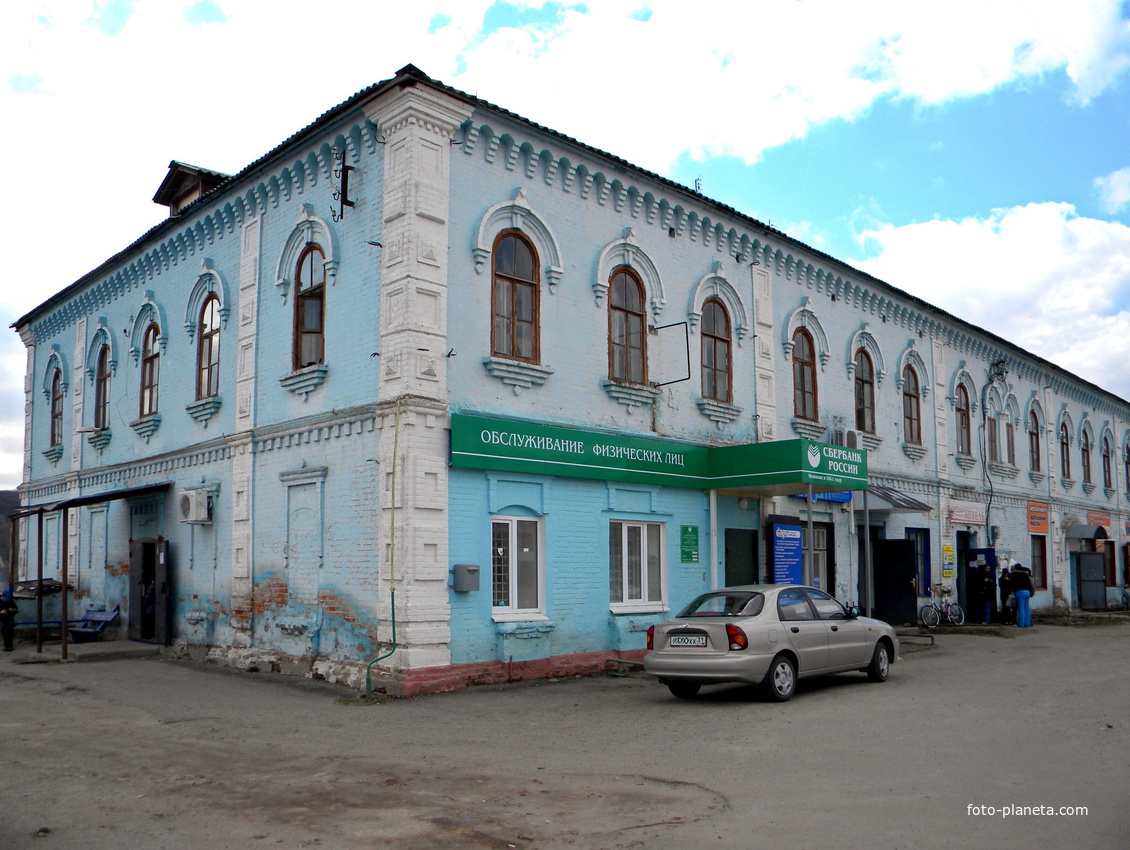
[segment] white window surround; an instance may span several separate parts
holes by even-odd
[[[187,303],[184,327],[191,344],[194,340],[205,301],[213,293],[219,298],[218,311],[221,323],[221,329],[226,327],[230,311],[230,302],[228,297],[226,284],[222,276],[212,268],[212,260],[205,258],[202,263],[201,269]]]
[[[610,600],[610,612],[615,615],[621,614],[660,613],[668,611],[667,600],[667,523],[624,519],[613,517],[608,519],[610,535],[609,550],[609,571],[611,575],[612,563],[611,538],[612,524],[621,525],[621,541],[627,541],[627,530],[632,527],[641,529],[641,594],[644,598],[650,594],[651,589],[648,585],[648,563],[649,547],[647,530],[651,527],[658,528],[660,586],[658,599],[618,600]],[[621,578],[620,585],[621,597],[628,595],[628,562],[626,546],[622,550]]]
[[[741,347],[742,341],[749,333],[749,324],[745,307],[740,295],[725,276],[723,263],[715,260],[712,271],[699,280],[691,290],[688,307],[688,320],[690,329],[693,334],[700,323],[705,302],[709,298],[716,298],[726,306],[732,326],[734,341],[737,347]]]
[[[111,377],[116,376],[117,362],[118,363],[115,335],[111,333],[107,325],[106,317],[99,317],[98,325],[92,336],[87,352],[85,367],[87,374],[88,381],[93,387],[97,377],[98,361],[102,346],[105,345],[109,347],[110,353],[109,364]]]
[[[303,204],[297,221],[293,227],[280,255],[276,273],[276,287],[285,305],[294,282],[298,261],[302,253],[309,244],[316,243],[322,248],[324,258],[323,262],[327,287],[334,286],[339,262],[338,258],[337,241],[332,230],[325,220],[315,215],[311,204]]]
[[[930,391],[929,373],[924,360],[916,346],[916,341],[912,339],[900,357],[898,365],[896,380],[897,388],[901,395],[903,387],[903,376],[905,368],[909,366],[914,370],[918,379],[920,400],[924,401],[928,398]]]
[[[854,380],[857,352],[862,349],[868,354],[872,362],[876,390],[881,386],[886,373],[885,361],[881,349],[871,332],[869,323],[864,323],[851,338],[848,348],[846,364],[848,381]]]
[[[545,532],[544,519],[540,517],[505,515],[498,514],[490,516],[491,552],[490,572],[488,579],[490,585],[492,621],[496,623],[519,622],[548,622],[545,610]],[[537,533],[536,558],[537,606],[530,608],[518,608],[518,595],[519,568],[517,563],[518,547],[518,525],[523,522],[534,524]],[[494,560],[495,555],[494,534],[496,525],[506,525],[509,531],[508,585],[512,604],[508,606],[493,606]]]
[[[58,344],[53,344],[51,353],[48,357],[46,367],[44,371],[42,389],[45,398],[50,404],[53,394],[53,383],[56,370],[62,375],[61,387],[64,398],[66,397],[69,385],[62,350]]]
[[[634,229],[626,226],[621,237],[607,244],[598,254],[596,278],[592,286],[596,303],[598,307],[607,292],[614,270],[622,266],[630,268],[638,277],[644,288],[652,322],[657,322],[666,302],[663,284],[657,267],[650,257],[638,244]]]
[[[168,323],[163,309],[154,299],[154,292],[148,289],[145,294],[145,300],[137,311],[131,335],[129,352],[136,364],[140,359],[145,333],[151,323],[156,323],[158,327],[157,341],[161,356],[165,354],[167,346]]]
[[[811,308],[811,300],[810,296],[804,296],[801,304],[789,317],[788,321],[784,323],[784,337],[782,341],[786,362],[792,364],[793,339],[797,330],[803,328],[810,334],[815,349],[814,354],[819,363],[820,371],[823,372],[830,357],[830,348],[827,336],[819,320]]]
[[[552,295],[563,275],[563,265],[559,244],[553,232],[543,219],[528,203],[524,189],[518,188],[513,200],[499,203],[489,208],[480,221],[475,244],[472,251],[476,272],[482,275],[490,266],[490,258],[496,237],[504,230],[517,230],[530,239],[537,253],[542,273]]]

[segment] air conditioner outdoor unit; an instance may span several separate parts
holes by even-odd
[[[189,490],[178,493],[178,520],[183,523],[200,524],[208,524],[212,522],[207,491],[202,490]]]
[[[835,428],[832,433],[832,443],[850,449],[864,449],[863,436],[863,432],[855,429],[843,428]]]

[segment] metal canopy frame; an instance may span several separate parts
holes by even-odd
[[[40,591],[43,581],[43,515],[62,511],[62,520],[60,554],[61,568],[60,632],[61,642],[61,658],[66,660],[68,656],[68,570],[67,549],[69,509],[89,505],[162,493],[169,489],[171,481],[159,484],[123,489],[105,493],[75,497],[54,502],[24,507],[11,514],[12,532],[11,570],[15,570],[17,561],[15,548],[17,538],[15,525],[17,520],[34,516],[38,517],[37,530],[37,562],[36,629],[37,652],[43,652],[43,595]]]

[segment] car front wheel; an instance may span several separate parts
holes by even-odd
[[[885,643],[879,642],[876,646],[870,664],[867,669],[867,673],[870,680],[874,682],[882,682],[886,680],[889,674],[889,666],[890,662],[889,651]]]
[[[700,689],[700,685],[696,683],[678,682],[668,682],[667,685],[672,695],[680,699],[692,699],[697,695]]]
[[[797,677],[795,664],[788,656],[780,655],[773,660],[765,683],[765,690],[773,701],[784,702],[791,698],[795,690]]]

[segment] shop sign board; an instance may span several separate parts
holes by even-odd
[[[1029,534],[1048,534],[1049,526],[1049,504],[1041,502],[1028,502],[1028,509],[1027,513],[1028,517],[1027,524]]]
[[[977,503],[960,502],[962,503],[952,503],[950,510],[950,518],[951,522],[959,524],[982,525],[986,524],[986,515],[984,507]]]
[[[699,526],[684,525],[680,527],[680,561],[683,563],[699,563]]]
[[[707,446],[462,414],[451,414],[451,460],[452,466],[560,476],[708,489],[781,488],[781,492],[804,492],[810,485],[816,490],[861,490],[867,487],[867,452],[800,439],[775,442],[729,446]]]
[[[1087,524],[1093,526],[1100,526],[1104,528],[1109,539],[1111,532],[1111,515],[1109,512],[1097,511],[1089,511],[1087,513]]]
[[[803,556],[801,527],[797,526],[775,524],[772,526],[773,542],[774,584],[803,584]]]
[[[955,547],[952,545],[942,545],[942,578],[953,578],[955,574]]]

